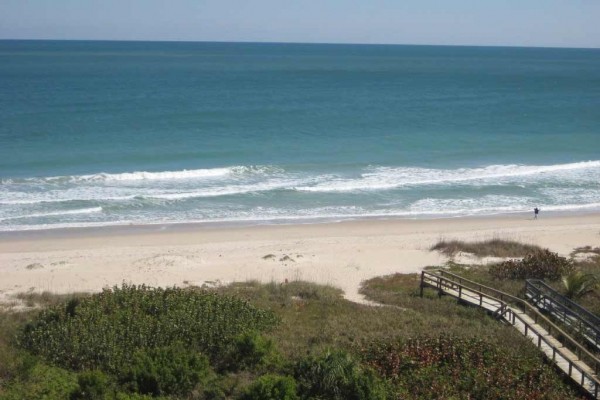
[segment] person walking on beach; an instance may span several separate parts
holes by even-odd
[[[538,207],[535,207],[534,210],[534,219],[537,219],[538,217],[539,211],[540,211]]]

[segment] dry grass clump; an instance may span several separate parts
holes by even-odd
[[[594,247],[587,245],[589,246],[584,246],[575,248],[571,254],[572,258],[573,257],[579,254],[588,254],[592,253],[596,255],[600,255],[600,247]]]
[[[79,292],[67,294],[55,294],[47,291],[41,292],[35,292],[32,291],[28,292],[23,292],[17,294],[13,297],[23,302],[24,306],[32,308],[35,307],[44,307],[55,306],[66,302],[72,299],[81,299],[92,295],[89,293]]]
[[[478,257],[500,257],[504,258],[509,257],[523,257],[534,252],[543,251],[540,247],[535,245],[525,244],[515,241],[499,239],[491,239],[485,241],[469,242],[454,240],[441,240],[430,248],[431,251],[439,251],[447,256],[451,257],[460,252],[470,253]]]

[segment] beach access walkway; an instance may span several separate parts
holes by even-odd
[[[570,299],[564,296],[542,281],[537,279],[530,279],[526,281],[526,289],[525,296],[528,301],[544,312],[551,315],[554,319],[567,326],[574,332],[580,335],[596,353],[600,353],[600,318]]]
[[[539,350],[543,352],[547,359],[574,381],[583,391],[595,399],[600,399],[600,380],[598,375],[600,368],[600,359],[567,333],[551,321],[534,306],[524,300],[440,269],[441,270],[422,271],[420,288],[422,297],[424,289],[428,287],[437,290],[440,297],[446,295],[456,298],[459,302],[481,308],[492,314],[497,319],[511,325],[536,345]]]

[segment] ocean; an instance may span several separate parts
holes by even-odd
[[[538,206],[543,214],[600,211],[600,49],[238,43],[54,41],[0,41],[0,231],[13,231],[66,227],[189,222],[254,224],[327,221],[366,218],[430,218],[528,213]]]

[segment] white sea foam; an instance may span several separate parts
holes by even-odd
[[[32,205],[44,203],[56,203],[80,201],[125,201],[133,199],[138,195],[138,191],[125,188],[116,188],[97,186],[77,186],[61,189],[55,189],[51,190],[26,192],[22,191],[0,191],[0,205],[6,205],[10,206],[21,205]]]
[[[231,173],[231,178],[214,181],[159,181],[140,182],[135,185],[129,185],[111,184],[106,181],[99,182],[81,181],[77,184],[46,184],[47,190],[38,190],[45,188],[40,184],[30,184],[26,188],[18,185],[13,187],[6,185],[0,188],[0,205],[30,205],[44,203],[71,202],[76,201],[111,201],[124,202],[136,199],[156,199],[179,200],[192,198],[215,197],[230,195],[263,192],[273,190],[290,189],[297,185],[308,184],[316,182],[314,177],[299,177],[295,174],[285,174],[278,168],[246,167],[236,168]]]
[[[15,179],[7,178],[0,181],[1,185],[7,185],[19,183],[62,183],[111,182],[144,181],[151,181],[156,180],[161,181],[215,178],[230,176],[238,176],[246,174],[264,174],[282,171],[281,169],[269,166],[234,166],[230,167],[216,168],[172,171],[161,171],[157,172],[143,171],[116,173],[100,173],[84,175],[57,176]]]
[[[39,213],[35,213],[23,215],[6,217],[0,218],[0,221],[11,220],[23,219],[30,218],[36,218],[53,217],[69,215],[88,214],[99,213],[103,211],[102,207],[89,207],[91,208],[78,209],[57,211],[51,212]]]
[[[313,192],[342,192],[386,190],[404,187],[427,185],[449,185],[459,183],[472,184],[493,184],[506,183],[512,181],[522,182],[534,177],[536,181],[569,175],[569,180],[588,180],[600,177],[600,161],[589,161],[583,162],[543,166],[509,165],[495,165],[479,168],[441,169],[414,168],[408,167],[375,167],[371,171],[363,173],[358,178],[336,178],[329,181],[310,186],[298,186],[295,190]]]
[[[541,166],[513,165],[494,165],[478,168],[438,169],[409,167],[388,167],[374,166],[342,170],[338,168],[333,172],[306,170],[287,171],[277,167],[233,167],[218,169],[146,173],[98,174],[85,176],[44,178],[40,181],[17,181],[0,185],[0,230],[17,230],[45,226],[91,226],[119,224],[124,221],[137,223],[271,221],[362,218],[367,217],[406,217],[410,218],[498,214],[531,211],[536,205],[546,211],[594,210],[600,208],[600,160],[575,163]],[[220,196],[237,196],[225,201],[219,200]],[[261,201],[264,207],[255,207]]]
[[[218,187],[211,187],[200,190],[187,192],[155,193],[141,196],[144,198],[149,198],[173,200],[180,200],[194,198],[200,198],[215,197],[263,192],[290,188],[300,183],[298,180],[269,180],[250,185],[230,185]]]
[[[240,213],[215,213],[214,218],[195,218],[174,216],[170,219],[161,218],[149,219],[135,219],[93,222],[86,221],[53,223],[49,224],[9,225],[0,225],[0,231],[13,231],[89,227],[118,226],[135,224],[140,225],[147,225],[177,223],[271,223],[285,223],[289,221],[302,222],[327,221],[339,221],[352,219],[371,218],[437,218],[467,216],[482,216],[530,212],[530,208],[509,207],[487,207],[446,210],[439,209],[421,210],[416,209],[408,210],[404,209],[370,210],[359,207],[326,207],[304,210],[291,210],[260,208]],[[591,204],[569,204],[557,206],[541,206],[542,211],[555,212],[561,212],[591,210],[600,210],[600,202]]]
[[[69,181],[118,181],[163,180],[194,179],[220,177],[231,173],[231,168],[215,168],[213,169],[183,170],[179,171],[169,171],[155,172],[139,171],[128,173],[111,174],[103,173],[89,175],[75,176],[70,178]],[[55,177],[47,179],[59,179],[62,177]]]

